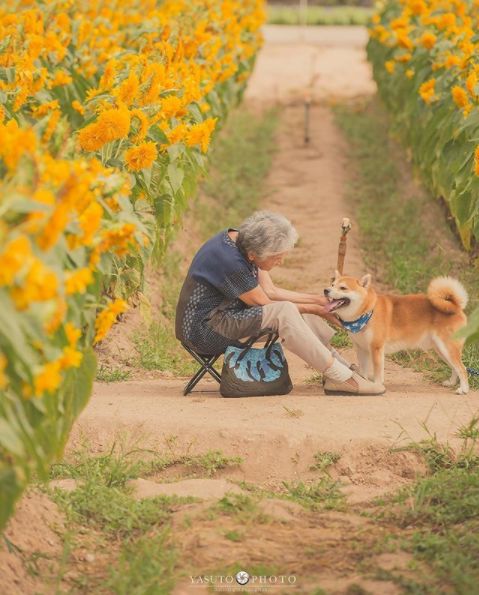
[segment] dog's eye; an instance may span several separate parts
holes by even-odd
[[[346,288],[348,287],[342,286],[341,285],[340,290],[345,291],[348,289]]]

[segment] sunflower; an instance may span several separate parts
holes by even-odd
[[[81,148],[86,151],[95,151],[101,148],[105,144],[114,140],[121,139],[128,135],[130,125],[131,117],[130,113],[125,106],[120,108],[115,108],[107,109],[100,113],[98,120],[88,125],[79,132],[78,139]]]
[[[428,104],[432,102],[435,98],[435,86],[436,80],[433,78],[426,82],[421,85],[419,89],[419,93],[424,102]]]
[[[118,315],[127,310],[128,307],[126,302],[122,299],[118,299],[110,303],[99,313],[95,322],[95,327],[96,333],[94,341],[95,344],[102,340],[106,335],[115,321]]]
[[[128,135],[131,117],[129,112],[126,107],[107,109],[101,113],[97,122],[97,125],[106,142],[122,138]]]
[[[125,152],[125,159],[127,166],[130,171],[138,171],[145,168],[150,167],[157,156],[157,150],[155,142],[146,142],[139,145],[132,147]]]
[[[458,107],[463,108],[467,106],[468,102],[468,96],[465,90],[461,87],[456,85],[452,89],[452,96],[455,103]]]
[[[208,119],[200,123],[193,125],[187,135],[186,140],[186,144],[191,147],[191,146],[200,145],[202,152],[207,153],[211,135],[216,125],[216,118],[208,118]]]
[[[434,46],[437,40],[436,36],[432,33],[430,32],[426,32],[421,36],[420,41],[421,45],[422,44],[424,48],[428,49],[432,49]]]

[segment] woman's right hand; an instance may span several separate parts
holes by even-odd
[[[308,304],[309,308],[310,308],[309,312],[320,316],[328,321],[332,324],[336,326],[341,326],[339,322],[337,317],[332,313],[328,311],[324,304]]]

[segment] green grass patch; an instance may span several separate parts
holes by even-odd
[[[183,280],[180,268],[181,256],[171,248],[162,263],[161,274],[162,301],[159,316],[153,317],[151,312],[147,307],[143,313],[145,324],[132,335],[138,355],[137,366],[149,370],[156,370],[169,372],[176,376],[191,376],[197,371],[198,365],[176,339],[174,329],[176,304]]]
[[[124,488],[128,481],[143,476],[147,476],[166,468],[172,463],[172,458],[166,455],[162,456],[152,450],[136,448],[127,450],[115,442],[107,453],[92,457],[86,445],[81,447],[70,455],[68,461],[63,461],[52,466],[50,472],[50,479],[73,479],[85,483],[101,484],[108,488]]]
[[[139,365],[146,370],[156,370],[169,372],[177,376],[190,376],[195,373],[199,366],[185,350],[176,338],[172,329],[173,321],[170,321],[166,326],[164,322],[159,322],[155,321],[134,335],[135,344],[139,354]]]
[[[313,456],[315,463],[309,467],[311,471],[317,471],[326,472],[329,467],[335,464],[340,460],[341,456],[339,453],[328,451],[317,451]]]
[[[188,456],[186,460],[186,464],[194,468],[198,469],[204,474],[208,476],[213,476],[218,471],[228,467],[240,465],[243,461],[242,457],[238,456],[230,457],[224,455],[221,451],[211,450],[202,455]]]
[[[447,469],[441,469],[429,477],[421,478],[413,488],[403,491],[396,498],[399,503],[407,504],[398,511],[394,512],[395,521],[402,526],[407,526],[412,524],[416,526],[429,525],[446,530],[456,524],[479,518],[479,474],[478,469],[472,470],[459,467],[454,467]]]
[[[225,533],[225,537],[229,540],[235,542],[241,542],[243,539],[243,535],[237,531],[235,530],[230,530]]]
[[[391,360],[399,364],[423,373],[427,377],[435,382],[440,383],[446,380],[450,377],[451,373],[449,366],[445,363],[433,352],[426,352],[419,350],[410,350],[408,351],[400,351],[388,356]],[[463,353],[463,362],[465,366],[470,368],[479,369],[479,345],[475,343],[467,345]],[[471,388],[479,388],[479,378],[470,374],[469,381]]]
[[[77,487],[71,491],[45,486],[51,498],[58,504],[65,514],[69,524],[69,531],[63,536],[65,545],[63,557],[61,561],[57,586],[69,569],[79,533],[89,541],[91,550],[95,555],[95,547],[102,549],[111,543],[111,559],[107,573],[98,574],[94,570],[74,579],[75,587],[82,592],[100,592],[104,589],[118,594],[169,593],[173,587],[177,556],[171,535],[170,524],[171,514],[186,504],[197,500],[190,497],[161,496],[136,500],[127,482],[140,477],[161,476],[161,472],[176,465],[181,465],[183,478],[185,468],[189,476],[211,476],[223,468],[240,464],[242,459],[238,457],[230,457],[215,449],[195,455],[187,454],[178,455],[173,452],[174,441],[170,440],[169,452],[163,453],[150,449],[134,448],[128,449],[119,442],[114,444],[108,452],[94,456],[83,446],[71,454],[69,460],[52,466],[50,479],[74,479]],[[248,508],[247,503],[236,503],[236,507],[245,512]],[[26,560],[25,564],[35,569],[35,560]],[[222,506],[227,509],[229,504],[225,501]]]
[[[118,454],[113,450],[106,455],[91,457],[84,451],[77,453],[75,462],[57,465],[52,468],[52,478],[71,478],[77,480],[76,489],[68,491],[57,488],[46,488],[50,496],[59,506],[66,516],[69,524],[69,531],[64,537],[66,559],[62,562],[58,584],[69,568],[79,534],[89,542],[89,547],[94,553],[97,546],[102,550],[108,548],[110,556],[108,577],[105,573],[87,572],[72,579],[79,592],[103,592],[106,588],[115,593],[167,593],[172,585],[175,554],[171,546],[165,547],[170,534],[169,524],[171,513],[182,504],[192,502],[193,498],[159,497],[136,500],[127,485],[128,480],[136,477],[145,469],[145,463],[140,460],[133,461],[132,453]],[[155,580],[158,586],[158,590],[151,590]]]
[[[163,595],[169,595],[172,591],[174,584],[173,576],[176,559],[176,552],[170,543],[168,530],[154,535],[146,535],[140,538],[133,543],[128,542],[122,546],[122,550],[117,565],[110,570],[110,576],[105,585],[109,589],[117,595],[142,595],[146,594]]]
[[[336,348],[348,348],[352,347],[352,342],[347,332],[343,329],[338,329],[340,330],[335,329],[336,331],[331,340],[331,345]]]
[[[145,532],[163,526],[169,519],[169,513],[175,510],[175,504],[189,502],[191,499],[181,499],[166,497],[159,497],[136,500],[128,493],[119,488],[110,488],[104,485],[96,485],[88,482],[71,492],[57,490],[53,497],[54,501],[62,507],[69,520],[83,526],[88,526],[116,539],[131,539]]]
[[[384,504],[377,512],[377,518],[389,526],[399,527],[403,532],[396,539],[396,547],[412,554],[416,563],[426,565],[426,570],[414,573],[414,580],[408,580],[398,572],[389,572],[382,578],[396,582],[404,587],[406,593],[431,593],[445,592],[470,594],[475,593],[479,579],[479,468],[471,469],[453,467],[440,470],[428,477],[420,479],[410,488],[405,489]]]
[[[60,505],[71,521],[94,529],[117,538],[128,539],[165,523],[174,504],[190,500],[165,497],[150,498],[135,501],[127,484],[129,480],[153,473],[168,466],[170,462],[166,457],[156,458],[146,461],[140,457],[150,453],[138,449],[127,453],[117,452],[114,447],[106,455],[90,456],[84,449],[75,453],[73,462],[54,465],[51,471],[51,479],[67,478],[76,480],[76,489],[69,491],[54,488],[52,492],[53,499]]]
[[[284,490],[283,497],[298,503],[304,507],[311,510],[346,510],[346,501],[345,497],[340,490],[340,483],[326,475],[315,482],[306,483],[301,481],[297,482],[283,482]]]
[[[232,492],[228,493],[209,508],[207,512],[207,516],[212,519],[222,515],[233,517],[244,526],[249,525],[265,524],[270,522],[270,518],[258,508],[258,503],[263,495],[262,491],[257,492],[249,494],[240,494]]]
[[[173,452],[163,453],[150,449],[135,448],[127,450],[115,442],[108,453],[92,457],[85,447],[81,448],[73,453],[70,461],[65,461],[52,466],[50,474],[51,479],[73,479],[82,482],[89,482],[104,485],[109,488],[124,488],[129,480],[141,477],[148,477],[159,474],[166,469],[179,465],[191,470],[191,475],[195,476],[200,475],[210,477],[216,474],[220,470],[241,464],[244,460],[239,456],[228,456],[218,450],[209,450],[201,454],[177,454]]]
[[[300,481],[284,481],[276,489],[266,489],[254,484],[243,481],[236,482],[239,487],[249,493],[239,497],[239,501],[246,507],[253,506],[261,499],[268,498],[289,500],[297,503],[307,509],[316,511],[325,510],[345,510],[347,506],[346,499],[341,491],[341,483],[331,478],[327,470],[341,458],[338,453],[326,451],[318,451],[314,456],[315,463],[309,468],[320,473],[318,480],[304,482]],[[233,502],[229,501],[225,503],[227,507]]]
[[[479,417],[473,417],[470,422],[457,429],[456,435],[463,441],[460,449],[454,449],[448,444],[439,443],[435,435],[426,440],[408,445],[405,449],[421,453],[428,466],[428,475],[420,478],[412,485],[378,502],[371,516],[377,521],[395,529],[393,538],[389,540],[389,551],[401,549],[413,555],[415,564],[427,565],[420,573],[417,566],[411,565],[410,571],[415,571],[413,581],[409,571],[406,577],[395,571],[380,571],[377,578],[392,580],[404,588],[404,592],[434,594],[438,592],[474,593],[479,580],[479,457],[478,449]]]
[[[352,6],[310,6],[304,11],[300,10],[299,5],[291,6],[284,6],[268,5],[268,24],[285,25],[360,25],[364,26],[368,24],[373,13],[371,8]]]
[[[244,514],[248,516],[251,514],[256,514],[257,510],[256,506],[257,502],[254,498],[248,495],[230,493],[221,498],[214,506],[214,508],[228,515]]]
[[[118,382],[127,380],[130,376],[130,370],[123,370],[119,368],[111,368],[101,365],[100,366],[97,371],[96,377],[96,381],[108,383],[113,382]]]
[[[305,383],[308,384],[315,384],[322,383],[323,379],[323,374],[320,372],[315,372],[305,379]]]
[[[477,306],[479,291],[479,280],[476,269],[470,264],[468,256],[460,250],[457,239],[449,226],[438,202],[425,191],[416,189],[410,182],[412,175],[403,150],[389,134],[390,122],[386,112],[378,99],[337,106],[335,110],[336,121],[349,142],[350,180],[347,196],[355,210],[366,265],[380,282],[402,293],[424,292],[432,277],[450,274],[463,282],[470,294],[470,308]],[[435,380],[445,380],[451,372],[435,354],[407,355],[400,353],[394,355],[394,360],[424,372]],[[479,344],[470,344],[465,348],[464,361],[467,366],[479,369]],[[471,388],[479,388],[479,377],[470,376]]]
[[[456,432],[456,436],[461,440],[461,449],[453,448],[447,443],[441,443],[437,440],[437,436],[429,431],[426,424],[422,424],[429,437],[419,442],[413,442],[402,448],[396,449],[397,451],[406,450],[419,453],[427,464],[430,473],[433,474],[439,471],[453,469],[479,469],[479,454],[477,446],[479,443],[479,416],[473,416],[469,422],[459,427]]]

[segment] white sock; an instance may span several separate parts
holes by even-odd
[[[334,348],[330,348],[330,350],[334,358],[336,359],[344,365],[348,367],[348,368],[352,365],[344,359],[339,352],[337,352]]]
[[[324,371],[324,375],[328,378],[335,381],[340,382],[344,382],[353,376],[353,371],[348,367],[336,359],[334,359],[333,364],[328,368]]]

